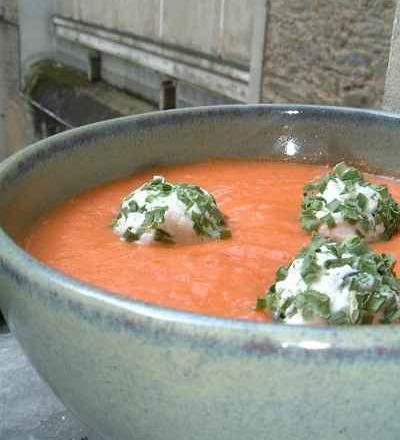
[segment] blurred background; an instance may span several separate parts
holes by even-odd
[[[0,0],[0,159],[36,140],[73,127],[118,116],[180,107],[232,103],[285,102],[343,105],[357,107],[380,108],[382,103],[396,0],[81,0]]]

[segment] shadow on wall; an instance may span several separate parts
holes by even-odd
[[[90,82],[87,76],[81,72],[60,62],[52,60],[43,60],[33,65],[25,82],[24,93],[32,106],[35,137],[41,139],[68,129],[108,119],[135,114],[139,114],[156,110],[156,105],[127,93],[116,89],[101,81]]]
[[[9,332],[7,327],[3,316],[0,310],[0,334],[5,333]]]

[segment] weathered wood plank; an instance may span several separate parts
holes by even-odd
[[[192,83],[236,100],[246,102],[248,96],[249,74],[248,69],[219,61],[206,56],[195,54],[141,39],[135,36],[107,30],[99,27],[59,17],[53,19],[56,36],[82,45],[86,47],[136,63],[166,75]]]

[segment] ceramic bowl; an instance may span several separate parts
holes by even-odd
[[[37,143],[11,157],[0,165],[0,305],[10,327],[37,370],[63,402],[85,423],[110,440],[190,440],[329,439],[398,439],[400,431],[400,326],[356,327],[309,327],[254,323],[181,312],[126,299],[64,276],[31,258],[16,243],[36,219],[58,203],[85,189],[153,165],[186,162],[209,157],[245,157],[320,163],[335,163],[343,159],[377,172],[400,177],[400,119],[393,114],[333,107],[260,105],[256,106],[234,106],[180,110],[112,120],[73,130]]]

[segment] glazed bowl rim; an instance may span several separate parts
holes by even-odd
[[[94,307],[100,304],[119,316],[123,320],[128,320],[132,314],[154,319],[161,323],[166,322],[218,329],[246,330],[249,335],[260,334],[281,342],[287,341],[301,347],[299,340],[310,338],[314,341],[331,341],[339,336],[340,342],[335,345],[339,348],[359,347],[358,340],[364,340],[363,350],[377,347],[377,340],[384,338],[385,344],[400,357],[400,328],[392,325],[372,326],[296,326],[277,323],[268,323],[213,316],[170,308],[129,298],[71,277],[51,268],[30,255],[21,247],[0,227],[0,269],[28,284],[34,282],[41,286],[51,286],[71,295],[70,299],[79,303],[85,301]],[[149,113],[112,119],[72,129],[39,141],[15,153],[0,164],[0,183],[6,177],[8,172],[40,150],[45,150],[62,141],[90,132],[103,132],[117,123],[130,124],[149,119],[156,123],[172,116],[187,115],[227,114],[238,112],[250,112],[264,109],[279,113],[294,112],[298,113],[309,112],[316,115],[324,113],[394,119],[400,122],[400,116],[392,112],[378,110],[320,105],[288,104],[235,104],[157,111]],[[366,342],[362,335],[366,331],[374,336],[370,342]],[[24,267],[32,268],[27,276]],[[45,289],[40,295],[49,295]]]

